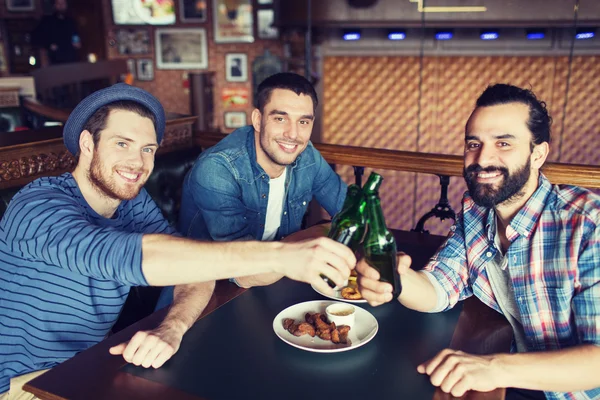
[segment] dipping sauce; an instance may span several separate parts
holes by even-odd
[[[346,310],[334,311],[330,312],[331,315],[340,316],[346,316],[350,315],[354,313],[354,310],[348,309]]]

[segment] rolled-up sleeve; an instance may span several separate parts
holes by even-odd
[[[465,299],[473,294],[472,289],[468,282],[468,269],[465,244],[463,219],[462,213],[458,215],[456,223],[453,227],[446,241],[423,269],[431,280],[432,276],[440,285],[447,297],[447,302],[440,302],[439,304],[445,303],[446,307],[441,311],[445,311],[451,309],[460,301]]]

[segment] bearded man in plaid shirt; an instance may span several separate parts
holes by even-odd
[[[509,388],[506,399],[600,399],[600,197],[585,189],[573,186],[551,184],[540,170],[548,156],[551,119],[544,104],[531,91],[504,84],[497,84],[487,88],[479,98],[466,126],[464,158],[464,176],[468,189],[463,198],[462,209],[446,242],[422,271],[410,270],[410,257],[401,254],[397,260],[404,289],[398,299],[405,307],[424,312],[446,311],[473,294],[485,304],[504,315],[514,330],[513,351],[509,354],[473,355],[449,349],[444,350],[430,360],[418,366],[418,371],[429,375],[432,383],[453,396],[460,396],[468,390],[490,391],[496,388]],[[377,272],[362,261],[357,266],[362,296],[373,306],[392,300],[391,285],[379,282]]]

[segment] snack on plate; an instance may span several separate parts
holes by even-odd
[[[337,324],[328,322],[325,315],[320,313],[306,313],[304,322],[295,320],[291,318],[285,318],[283,321],[283,328],[295,336],[299,337],[304,335],[308,335],[312,337],[316,336],[324,340],[330,340],[336,344],[350,344],[348,337],[348,333],[351,328],[346,325],[335,326]]]
[[[345,287],[341,289],[341,295],[344,299],[353,300],[358,300],[362,299],[362,296],[359,291],[357,285],[356,281],[352,282],[353,281],[350,281],[348,286]]]

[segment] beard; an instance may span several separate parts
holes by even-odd
[[[484,168],[477,164],[471,165],[463,170],[463,175],[467,185],[469,193],[477,205],[488,208],[492,208],[499,204],[515,201],[523,195],[522,190],[530,177],[530,159],[527,157],[527,161],[523,167],[510,174],[507,168],[492,166]],[[477,182],[477,175],[481,172],[500,172],[504,178],[501,182],[499,187],[495,188],[493,184],[484,184]]]
[[[285,166],[289,165],[295,161],[298,153],[295,155],[290,154],[286,156],[287,155],[280,155],[273,149],[269,148],[269,140],[266,136],[265,131],[265,123],[264,118],[261,122],[261,129],[259,141],[262,150],[272,162],[280,166]],[[294,144],[298,146],[298,148],[302,148],[304,145],[303,141],[285,139],[281,139],[282,142],[285,142],[290,144]],[[291,159],[289,158],[294,157]]]
[[[123,201],[124,200],[132,200],[138,195],[145,181],[140,182],[137,187],[129,187],[119,188],[113,177],[111,177],[109,173],[104,173],[107,169],[95,150],[88,173],[88,178],[97,191],[102,195],[110,199]]]

